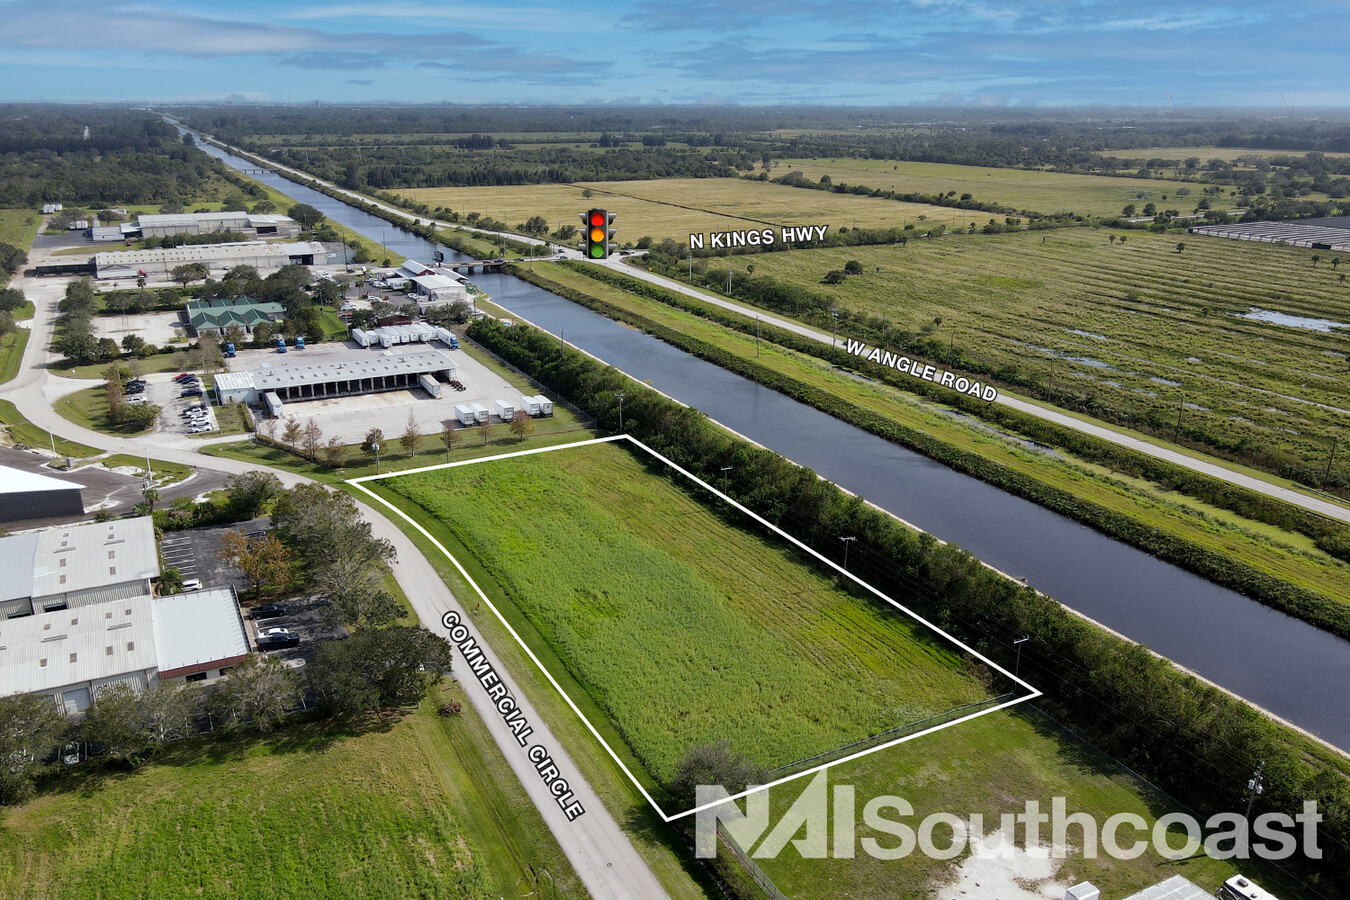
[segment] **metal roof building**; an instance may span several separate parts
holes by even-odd
[[[251,236],[269,235],[290,238],[298,236],[301,229],[296,221],[284,215],[255,214],[242,211],[220,211],[200,213],[165,214],[144,214],[137,217],[139,230],[144,237],[162,237],[183,234],[192,235],[223,232],[239,232]]]
[[[80,607],[107,601],[151,595],[151,580],[161,572],[152,519],[147,516],[105,523],[85,523],[41,532],[0,538],[0,617],[11,618]]]
[[[108,601],[81,608],[0,622],[0,695],[38,693],[53,696],[69,716],[84,712],[102,688],[123,683],[141,691],[158,681],[209,681],[220,677],[249,653],[248,637],[234,592],[229,587],[159,598],[143,597]]]
[[[285,306],[275,302],[261,302],[243,298],[229,299],[191,300],[185,305],[190,326],[197,335],[221,334],[226,328],[238,327],[251,334],[255,326],[263,322],[275,322],[285,317]]]
[[[460,280],[437,274],[410,277],[409,281],[414,285],[416,294],[426,301],[433,302],[463,300],[467,300],[468,296],[467,288]]]
[[[215,244],[184,245],[172,248],[144,250],[105,251],[95,254],[94,261],[98,279],[134,278],[141,274],[167,274],[176,266],[192,263],[204,263],[214,272],[223,272],[237,265],[252,265],[262,274],[291,264],[306,265],[325,264],[328,253],[320,242],[281,243],[258,241]]]
[[[1130,896],[1124,900],[1213,900],[1213,895],[1203,890],[1183,876],[1175,875],[1158,884]]]
[[[218,399],[224,404],[239,402],[258,405],[264,393],[273,393],[282,402],[364,394],[418,387],[420,375],[443,376],[446,381],[458,378],[458,367],[452,358],[438,350],[421,350],[409,353],[397,350],[387,350],[376,353],[356,355],[340,361],[282,363],[247,372],[232,372],[216,376],[215,382]]]
[[[64,516],[81,516],[84,512],[82,493],[83,485],[9,467],[0,466],[0,523],[14,522]]]

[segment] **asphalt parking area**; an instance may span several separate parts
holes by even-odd
[[[277,602],[288,611],[282,616],[253,621],[250,610],[245,611],[249,624],[251,639],[256,642],[257,636],[270,628],[285,628],[300,638],[300,643],[295,647],[266,652],[279,658],[292,667],[299,668],[311,661],[318,645],[325,641],[345,639],[348,635],[346,628],[340,625],[331,625],[324,620],[329,601],[317,595],[308,595]]]
[[[260,533],[270,525],[266,517],[243,523],[171,532],[167,532],[160,543],[165,566],[177,567],[185,581],[195,579],[201,581],[203,588],[233,586],[242,599],[246,597],[248,587],[241,572],[221,560],[218,555],[223,534],[228,531],[237,530],[246,533]]]

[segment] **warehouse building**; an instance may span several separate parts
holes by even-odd
[[[98,279],[135,278],[144,275],[167,275],[177,266],[193,263],[205,263],[215,276],[239,265],[251,265],[264,275],[291,264],[308,266],[327,264],[328,252],[320,242],[275,243],[253,241],[216,244],[185,245],[172,248],[99,252],[93,258]]]
[[[161,572],[152,519],[147,516],[104,523],[87,523],[0,538],[0,620],[81,607],[97,603],[151,595],[151,580],[160,576]]]
[[[6,523],[69,516],[78,518],[84,514],[82,493],[83,485],[0,465],[0,523]]]
[[[225,373],[216,376],[215,383],[219,402],[223,404],[242,402],[252,405],[266,404],[273,415],[279,414],[282,403],[333,397],[350,396],[422,387],[433,393],[430,385],[458,378],[458,367],[451,358],[441,351],[424,349],[414,352],[392,350],[315,363],[295,362],[266,366],[257,370]]]
[[[420,306],[432,303],[462,301],[468,301],[468,290],[464,283],[457,279],[438,274],[414,276],[408,279],[411,286],[411,291]]]
[[[51,696],[68,716],[81,715],[105,687],[123,683],[140,692],[159,682],[214,682],[247,656],[250,646],[236,597],[232,588],[218,589],[156,598],[148,596],[106,601],[81,608],[0,622],[0,696],[33,693]]]
[[[191,328],[196,336],[220,335],[226,328],[237,327],[251,335],[255,326],[264,322],[274,322],[282,320],[285,315],[285,307],[280,303],[255,301],[244,298],[189,301],[186,305],[186,311]]]
[[[283,215],[256,214],[240,211],[217,211],[179,214],[146,214],[138,216],[134,236],[149,238],[158,238],[177,235],[195,235],[230,232],[243,234],[250,237],[276,237],[292,239],[300,235],[301,227],[295,220]]]

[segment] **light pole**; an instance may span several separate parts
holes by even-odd
[[[375,456],[375,462],[376,474],[379,474],[379,442],[372,442],[372,446]]]
[[[729,268],[728,271],[727,291],[728,297],[731,293],[731,289],[732,275],[733,269]]]
[[[1025,636],[1022,638],[1018,639],[1013,642],[1017,650],[1014,676],[1016,677],[1020,675],[1020,658],[1022,650],[1022,645],[1030,640],[1029,636]]]
[[[727,490],[727,473],[734,467],[730,466],[725,466],[720,469],[723,475],[723,494],[726,494]]]
[[[831,309],[832,323],[832,348],[834,348],[836,343],[836,338],[835,336],[837,328],[838,314],[838,309]]]
[[[848,557],[849,547],[852,542],[856,541],[856,536],[841,536],[840,539],[844,544],[845,549],[844,558],[844,568],[846,572],[848,569]]]
[[[756,315],[756,357],[759,357],[760,353],[760,332],[759,334],[760,317]]]
[[[1257,796],[1263,794],[1265,785],[1265,779],[1263,774],[1264,766],[1263,761],[1258,764],[1258,768],[1249,781],[1247,786],[1249,793],[1249,800],[1247,808],[1246,817],[1250,819],[1255,800]]]
[[[689,255],[689,280],[692,284],[692,250]]]
[[[625,393],[621,391],[616,394],[619,404],[619,432],[623,433],[623,404],[625,397]]]

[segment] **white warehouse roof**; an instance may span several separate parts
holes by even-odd
[[[10,467],[0,466],[0,494],[58,490],[83,489],[84,485]]]
[[[160,566],[152,519],[145,516],[106,523],[89,523],[67,526],[38,533],[0,538],[0,601],[75,592],[160,576]]]
[[[348,360],[307,364],[284,364],[254,371],[228,374],[240,377],[238,384],[232,379],[223,386],[219,375],[216,380],[218,390],[241,389],[251,385],[260,391],[274,391],[281,388],[385,376],[407,373],[417,374],[440,371],[458,371],[457,363],[443,352],[435,350],[424,350],[413,353],[386,351],[380,353],[355,355]]]
[[[152,603],[155,638],[156,664],[162,677],[171,677],[180,670],[236,658],[249,653],[249,646],[240,611],[232,590],[228,588],[218,588],[199,592],[155,598]]]

